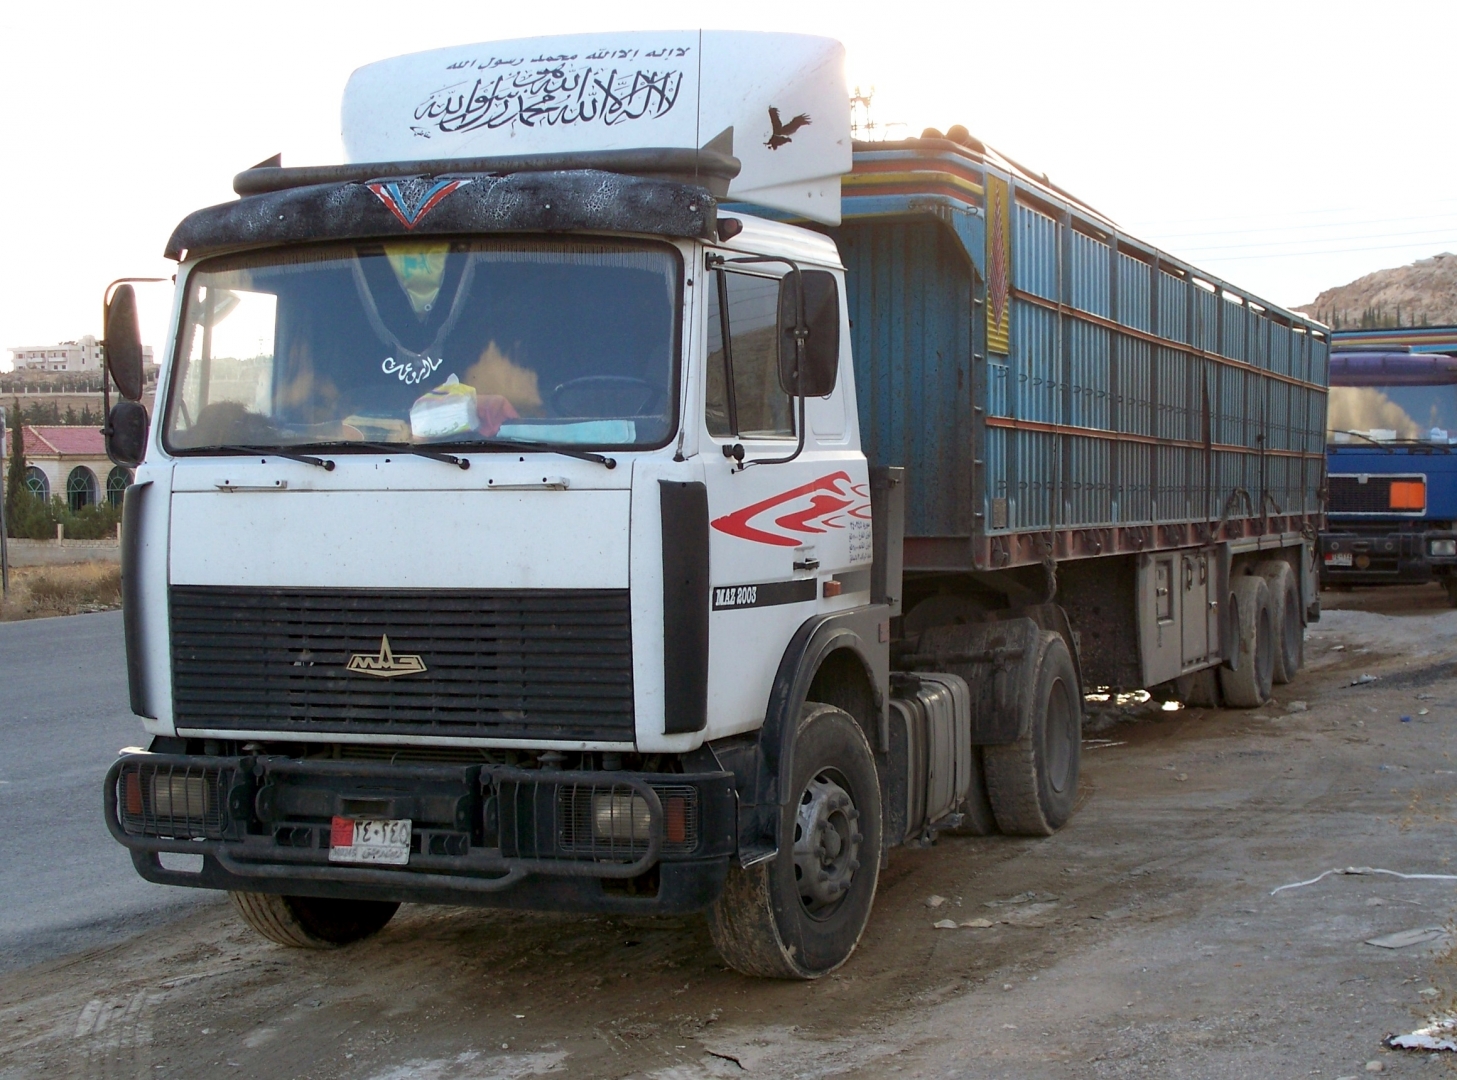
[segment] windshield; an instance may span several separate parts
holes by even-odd
[[[1457,435],[1457,386],[1449,383],[1437,385],[1331,386],[1329,394],[1328,417],[1328,439],[1333,443],[1408,440],[1447,442]]]
[[[675,422],[680,261],[675,250],[659,244],[512,240],[459,243],[413,243],[336,247],[220,258],[204,262],[190,275],[165,430],[168,449],[187,451],[232,446],[298,446],[321,443],[456,444],[502,440],[603,448],[653,447],[667,442]]]

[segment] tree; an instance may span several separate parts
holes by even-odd
[[[6,508],[8,521],[14,524],[21,509],[19,500],[30,495],[25,483],[27,465],[25,455],[22,413],[18,399],[15,399],[14,407],[8,414],[11,449],[6,479]]]

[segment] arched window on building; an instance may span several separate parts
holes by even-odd
[[[130,470],[123,466],[115,466],[108,474],[106,487],[107,503],[114,508],[122,505],[125,489],[132,483],[132,475]]]
[[[67,483],[67,497],[70,510],[76,512],[87,506],[95,504],[98,500],[98,487],[96,475],[90,469],[79,465],[70,472]]]
[[[31,465],[26,468],[25,481],[27,489],[37,498],[43,501],[48,501],[50,496],[50,485],[46,474],[37,466]]]

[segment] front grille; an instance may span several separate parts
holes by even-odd
[[[192,766],[150,763],[143,760],[129,761],[122,767],[118,779],[118,802],[120,822],[127,833],[134,835],[191,839],[200,838],[221,839],[226,828],[226,798],[233,771]]]
[[[1328,501],[1327,510],[1329,514],[1357,513],[1385,515],[1419,513],[1410,509],[1393,510],[1391,502],[1391,489],[1393,481],[1411,484],[1423,478],[1411,476],[1388,476],[1368,475],[1363,483],[1361,477],[1356,475],[1330,475],[1328,479]]]
[[[635,738],[629,598],[627,590],[342,590],[175,586],[170,591],[175,718],[178,728],[191,729],[579,740],[630,742]]]

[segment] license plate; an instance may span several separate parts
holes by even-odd
[[[408,819],[353,819],[333,817],[329,858],[330,862],[365,863],[379,863],[391,865],[405,865],[409,861],[412,830],[412,821]]]
[[[1346,552],[1333,552],[1324,554],[1324,561],[1326,566],[1342,566],[1349,567],[1353,565],[1353,557],[1352,553]]]

